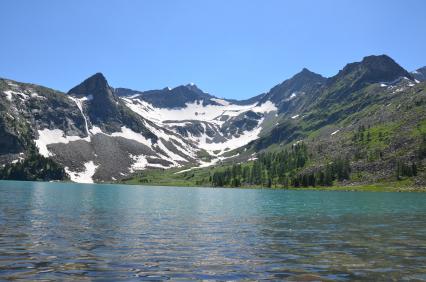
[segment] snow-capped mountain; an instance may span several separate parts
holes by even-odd
[[[110,87],[102,73],[97,73],[73,88],[67,94],[42,87],[3,79],[1,86],[3,97],[2,101],[10,110],[10,118],[17,117],[24,119],[28,135],[27,139],[33,139],[40,154],[53,159],[64,166],[71,179],[78,182],[109,181],[122,178],[137,170],[149,168],[164,168],[206,165],[214,162],[223,157],[224,153],[244,145],[258,138],[267,117],[277,110],[274,104],[269,101],[237,104],[205,93],[192,84],[169,89],[141,92]],[[8,140],[8,145],[15,143],[23,144],[1,156],[4,163],[22,158],[27,146],[18,141],[24,135],[13,126],[12,120],[6,130],[15,141]]]
[[[101,73],[95,74],[65,93],[37,85],[23,83],[0,78],[0,165],[9,164],[24,159],[33,150],[63,166],[70,179],[77,182],[112,181],[127,177],[136,171],[151,168],[169,169],[179,167],[183,170],[195,167],[205,167],[224,160],[244,161],[269,146],[302,138],[305,130],[328,126],[340,118],[353,113],[366,105],[365,101],[373,99],[366,96],[363,101],[357,99],[365,94],[356,94],[361,90],[369,89],[370,85],[376,85],[380,91],[395,91],[419,82],[390,58],[384,55],[366,57],[360,62],[349,64],[335,76],[328,79],[306,69],[268,91],[245,101],[222,99],[206,93],[193,84],[158,90],[140,91],[123,88],[112,88]]]

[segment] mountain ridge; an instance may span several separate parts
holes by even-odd
[[[133,175],[136,171],[158,169],[207,167],[225,163],[245,162],[260,152],[287,145],[299,140],[309,139],[312,132],[323,131],[373,107],[400,100],[404,93],[413,99],[422,104],[422,92],[413,93],[414,89],[422,90],[423,84],[386,55],[364,57],[360,62],[348,64],[334,76],[327,78],[304,68],[298,73],[272,88],[267,92],[242,101],[218,98],[201,90],[194,83],[156,90],[140,91],[124,88],[112,88],[102,73],[96,73],[64,93],[39,86],[0,79],[0,110],[4,114],[0,121],[0,132],[4,146],[0,154],[0,165],[25,159],[30,152],[30,148],[64,166],[72,181],[114,181]],[[403,104],[411,105],[414,100],[401,100]]]

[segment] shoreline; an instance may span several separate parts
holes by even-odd
[[[162,183],[141,183],[109,182],[81,183],[66,181],[44,181],[22,180],[0,180],[0,182],[35,182],[50,183],[84,185],[121,185],[130,186],[153,187],[195,188],[233,189],[245,189],[250,190],[254,189],[263,190],[269,190],[306,191],[339,192],[421,192],[419,193],[426,192],[426,187],[421,186],[403,185],[394,185],[400,183],[389,182],[391,183],[379,183],[359,185],[337,186],[300,187],[273,187],[251,186],[229,187],[221,187],[193,185],[181,185]]]
[[[402,186],[398,187],[390,185],[382,184],[367,184],[363,185],[343,186],[329,186],[307,187],[274,187],[250,186],[230,187],[216,186],[218,187],[210,186],[185,185],[163,184],[152,184],[120,183],[107,183],[110,184],[114,184],[136,186],[170,187],[183,188],[206,188],[229,189],[248,189],[277,190],[300,191],[321,191],[326,192],[330,191],[353,192],[426,192],[426,187],[420,186]]]

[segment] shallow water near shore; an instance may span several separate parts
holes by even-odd
[[[243,279],[252,280],[265,279],[288,280],[350,280],[355,279],[378,280],[426,280],[426,193],[332,192],[247,189],[184,188],[113,185],[93,185],[28,182],[0,181],[0,279],[91,280],[173,280],[204,279],[227,280]]]

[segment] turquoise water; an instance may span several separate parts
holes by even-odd
[[[228,280],[242,279],[305,280],[331,279],[336,280],[426,280],[426,194],[414,193],[331,192],[193,188],[151,187],[113,185],[91,185],[0,181],[0,279],[91,280],[182,280],[203,279]]]

